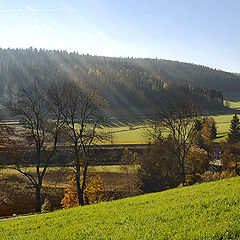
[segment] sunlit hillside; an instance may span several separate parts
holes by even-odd
[[[91,239],[185,239],[239,239],[240,235],[240,178],[231,178],[233,179],[224,180],[187,187],[170,190],[116,201],[103,203],[66,210],[61,210],[51,213],[0,222],[0,239],[7,239]]]
[[[15,96],[17,88],[21,85],[28,85],[36,81],[40,85],[46,86],[54,82],[59,82],[70,79],[77,81],[97,89],[100,93],[107,101],[109,106],[106,112],[111,116],[120,116],[129,120],[132,116],[136,119],[143,116],[145,117],[151,114],[158,108],[160,104],[166,104],[173,100],[190,101],[202,105],[206,108],[214,110],[222,108],[223,98],[223,93],[235,91],[240,91],[240,82],[239,77],[233,74],[216,70],[198,65],[164,60],[152,59],[128,58],[119,58],[101,57],[86,55],[80,55],[76,53],[68,53],[65,51],[55,51],[39,50],[30,48],[26,50],[20,49],[15,50],[11,49],[0,49],[0,96],[12,98]]]

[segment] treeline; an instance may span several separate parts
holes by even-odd
[[[19,85],[27,86],[35,82],[44,86],[53,82],[60,82],[67,79],[81,82],[82,85],[86,84],[98,90],[102,96],[106,99],[110,107],[107,113],[123,115],[125,114],[138,115],[153,112],[159,104],[167,103],[174,100],[191,101],[196,104],[202,103],[207,108],[216,110],[217,109],[223,107],[223,96],[222,91],[235,91],[240,90],[239,77],[233,74],[215,70],[202,66],[164,60],[152,59],[118,58],[102,57],[86,55],[80,55],[76,53],[68,53],[65,51],[53,51],[29,48],[30,49],[0,49],[0,96],[6,96],[11,98],[14,96]]]

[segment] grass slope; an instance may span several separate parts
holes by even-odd
[[[145,195],[126,199],[67,210],[60,210],[52,213],[1,222],[0,223],[0,239],[240,239],[240,177],[215,182],[170,190],[164,192]]]

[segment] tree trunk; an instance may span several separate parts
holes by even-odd
[[[82,188],[80,189],[79,200],[79,205],[84,206],[85,202],[84,204],[84,197],[83,196],[84,192]]]
[[[81,171],[80,160],[78,154],[79,156],[79,152],[76,150],[75,149],[76,165],[76,180],[77,192],[78,200],[78,204],[82,206],[84,205],[83,192],[81,188]],[[77,146],[76,144],[76,148],[77,150]]]
[[[81,189],[81,205],[84,205],[84,200],[83,196],[85,188],[87,175],[87,166],[85,166],[83,172],[83,179]]]
[[[36,210],[34,210],[38,213],[42,212],[41,211],[41,194],[40,196],[41,186],[40,188],[37,184],[36,189],[36,194],[35,192],[36,200]]]
[[[84,205],[83,190],[81,187],[80,171],[81,170],[77,171],[76,176],[77,193],[78,197],[78,202],[80,206],[83,206]]]
[[[185,186],[186,184],[186,176],[185,169],[184,160],[182,160],[181,168],[182,172],[182,185]]]
[[[76,177],[77,193],[78,197],[78,201],[79,205],[83,206],[84,205],[83,196],[83,192],[81,188],[80,175],[80,171],[77,170]]]

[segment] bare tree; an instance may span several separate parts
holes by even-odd
[[[14,132],[14,128],[6,124],[6,123],[2,114],[0,112],[0,154],[7,155],[14,155],[14,153],[12,151],[12,146],[16,144],[14,140],[13,141],[12,136]],[[1,162],[0,164],[1,166]]]
[[[20,122],[24,128],[22,144],[19,144],[18,155],[14,160],[14,166],[13,168],[25,176],[35,188],[36,206],[36,212],[41,212],[41,190],[44,176],[56,151],[59,134],[63,126],[63,122],[61,121],[60,114],[51,104],[47,92],[35,85],[28,88],[21,88],[17,99],[7,104],[8,109],[15,115],[20,118]],[[35,166],[35,172],[28,171],[29,162]]]
[[[104,106],[104,102],[95,91],[90,88],[82,86],[74,82],[66,82],[51,89],[50,93],[52,100],[59,112],[61,112],[61,117],[65,124],[65,143],[70,147],[73,154],[74,161],[72,163],[73,168],[76,180],[78,199],[79,205],[84,205],[84,201],[83,194],[86,187],[86,183],[88,175],[88,168],[95,158],[92,154],[94,147],[102,141],[108,139],[108,134],[101,131],[103,126],[102,109]]]
[[[197,126],[196,121],[199,117],[199,108],[195,106],[190,103],[174,103],[164,107],[160,108],[156,115],[157,116],[156,120],[159,126],[165,131],[172,136],[175,145],[174,152],[177,158],[178,162],[181,172],[182,180],[182,184],[185,185],[186,183],[185,163],[185,159],[193,143],[194,138],[198,130]]]

